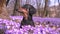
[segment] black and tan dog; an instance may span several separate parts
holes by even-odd
[[[36,12],[36,10],[32,5],[28,4],[23,5],[20,9],[19,7],[18,12],[22,13],[23,15],[23,19],[21,23],[21,24],[20,28],[21,27],[24,25],[28,25],[35,26],[33,21],[32,18],[33,14],[37,13]]]

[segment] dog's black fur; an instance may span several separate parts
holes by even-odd
[[[23,16],[23,19],[21,23],[21,24],[20,28],[23,28],[21,26],[26,25],[28,25],[35,26],[33,21],[32,18],[33,14],[37,13],[36,12],[36,10],[32,5],[26,4],[23,6],[22,7],[22,8],[26,8],[26,11],[28,8],[29,12],[28,11],[29,15],[28,13],[28,19],[26,20]]]

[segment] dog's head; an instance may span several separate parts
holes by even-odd
[[[19,7],[18,12],[23,13],[29,13],[27,14],[32,15],[36,13],[36,9],[31,5],[30,4],[27,4],[23,5],[20,9]]]

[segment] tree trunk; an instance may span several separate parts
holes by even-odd
[[[13,17],[15,15],[19,15],[19,13],[15,10],[18,9],[20,6],[20,0],[15,0],[15,4],[13,13]]]
[[[36,0],[37,8],[36,16],[39,16],[38,12],[39,10],[38,0]]]
[[[42,17],[47,17],[48,13],[47,9],[48,5],[47,2],[48,4],[48,0],[45,0],[45,4],[44,11],[44,16]]]
[[[41,6],[40,0],[37,2],[39,2],[38,5],[38,15],[41,16],[40,13],[41,12],[40,9],[40,4]]]
[[[9,1],[9,0],[6,1],[6,7],[8,5]]]
[[[58,0],[59,6],[60,4],[59,0]]]

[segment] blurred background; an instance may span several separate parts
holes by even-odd
[[[4,33],[9,34],[60,34],[60,14],[59,16],[60,12],[60,0],[6,0],[6,3],[5,5],[5,2],[3,8],[4,8],[2,13],[0,15],[0,19],[1,17],[0,22],[0,34],[6,34]],[[36,27],[29,26],[31,25],[23,26],[22,30],[20,27],[21,24],[20,24],[23,18],[22,19],[22,14],[17,12],[16,9],[18,9],[18,8],[23,6],[25,4],[30,4],[36,8],[36,14],[34,14],[32,19],[33,19],[35,26]],[[7,10],[6,12],[6,8],[7,6]],[[7,16],[7,12],[8,10],[8,14]],[[12,19],[9,18],[10,16],[11,18]],[[5,0],[2,0],[4,1],[5,1]],[[1,1],[0,0],[0,2],[1,2]],[[0,12],[1,12],[1,11],[0,10]]]
[[[60,18],[60,14],[59,16],[60,12],[60,0],[7,0],[7,6],[6,4],[8,12],[10,16],[23,16],[21,14],[16,11],[16,9],[17,9],[25,4],[29,4],[33,5],[36,9],[37,11],[35,12],[37,13],[32,16],[41,17],[51,17],[56,18]]]

